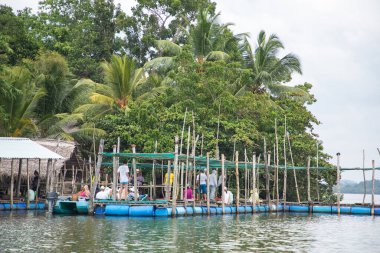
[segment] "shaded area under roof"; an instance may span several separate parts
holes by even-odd
[[[60,155],[31,140],[27,138],[0,137],[0,158],[3,159],[62,159],[64,158]]]

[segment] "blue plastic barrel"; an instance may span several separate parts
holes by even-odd
[[[129,208],[131,208],[127,205],[123,205],[109,204],[110,205],[106,205],[105,211],[105,215],[114,216],[128,216],[129,214]]]
[[[284,206],[282,204],[278,204],[277,207],[277,211],[283,211]]]
[[[340,213],[343,214],[350,214],[351,212],[351,207],[341,206],[340,209]],[[332,213],[338,213],[338,207],[336,206],[332,206]]]
[[[237,209],[236,206],[231,206],[231,212],[232,214],[236,214],[237,213]]]
[[[154,206],[131,206],[129,209],[129,216],[138,217],[153,217],[154,215]]]
[[[331,213],[332,211],[332,207],[330,206],[313,206],[313,213]]]
[[[203,210],[202,211],[202,207],[196,206],[198,207],[195,207],[193,211],[194,211],[194,213],[198,215],[202,214]]]
[[[26,210],[26,203],[15,203],[14,205],[14,209],[21,210]]]
[[[230,206],[225,206],[225,214],[231,214],[232,211]]]
[[[257,212],[265,212],[266,210],[265,206],[263,205],[259,205],[261,206],[257,206]]]
[[[10,210],[10,203],[4,203],[3,206],[4,206],[4,210]]]
[[[374,208],[374,214],[376,215],[380,215],[380,208]]]
[[[166,217],[170,215],[171,215],[172,211],[172,208],[167,208],[163,207],[165,208],[156,208],[156,209],[154,213],[155,216],[158,217]]]
[[[0,203],[0,210],[4,210],[4,204]]]
[[[371,208],[369,207],[363,207],[353,206],[355,207],[351,207],[351,213],[354,214],[366,214],[370,215],[371,213]]]
[[[292,205],[290,206],[289,207],[289,211],[292,212],[309,212],[309,206],[304,206]]]
[[[246,206],[245,208],[247,213],[252,213],[253,207],[251,206]]]
[[[186,213],[186,209],[183,207],[176,207],[176,215],[179,216],[184,216]]]
[[[213,214],[217,214],[217,210],[216,207],[210,207],[210,214],[215,215]]]
[[[39,210],[44,210],[45,208],[45,203],[38,203],[38,205],[37,205]]]
[[[189,215],[193,215],[194,213],[193,207],[186,207],[186,214]]]
[[[207,215],[207,207],[202,206],[201,209],[202,207],[202,213],[203,215]]]
[[[222,207],[216,207],[216,214],[222,214]]]
[[[245,206],[239,206],[237,210],[238,210],[238,213],[245,213],[245,209],[246,211]]]
[[[105,213],[105,208],[106,207],[102,206],[96,205],[98,206],[95,206],[94,210],[94,214],[97,215],[104,215]]]

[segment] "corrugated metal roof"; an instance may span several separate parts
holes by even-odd
[[[0,137],[0,158],[11,159],[13,158],[18,159],[63,159],[62,156],[54,152],[31,140],[27,138],[18,138],[4,137]]]

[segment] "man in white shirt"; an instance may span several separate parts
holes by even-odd
[[[99,191],[96,195],[96,199],[102,200],[107,199],[108,199],[108,195],[105,191],[105,187],[103,186],[101,186],[101,191]]]
[[[121,193],[120,195],[125,197],[126,198],[128,190],[129,174],[129,168],[126,162],[124,162],[118,169],[119,176],[119,180],[121,185]]]
[[[203,200],[206,200],[207,196],[207,187],[206,180],[207,182],[207,177],[203,170],[202,170],[197,176],[196,180],[198,184],[199,182],[199,188],[201,196],[203,196]]]
[[[225,193],[224,200],[223,200],[225,204],[231,205],[233,202],[233,196],[232,192],[227,190],[227,187],[225,187],[224,190]]]
[[[212,175],[211,173],[209,181],[210,189],[210,200],[215,201],[215,195],[217,184],[217,173],[215,169],[212,171]]]

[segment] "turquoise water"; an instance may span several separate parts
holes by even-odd
[[[339,216],[335,215],[281,214],[248,214],[204,217],[206,216],[155,219],[151,218],[70,216],[52,216],[42,212],[29,211],[9,212],[1,211],[0,216],[0,252],[124,252],[128,251],[155,252],[248,252],[262,251],[322,252],[379,252],[380,248],[380,217],[344,215]]]

